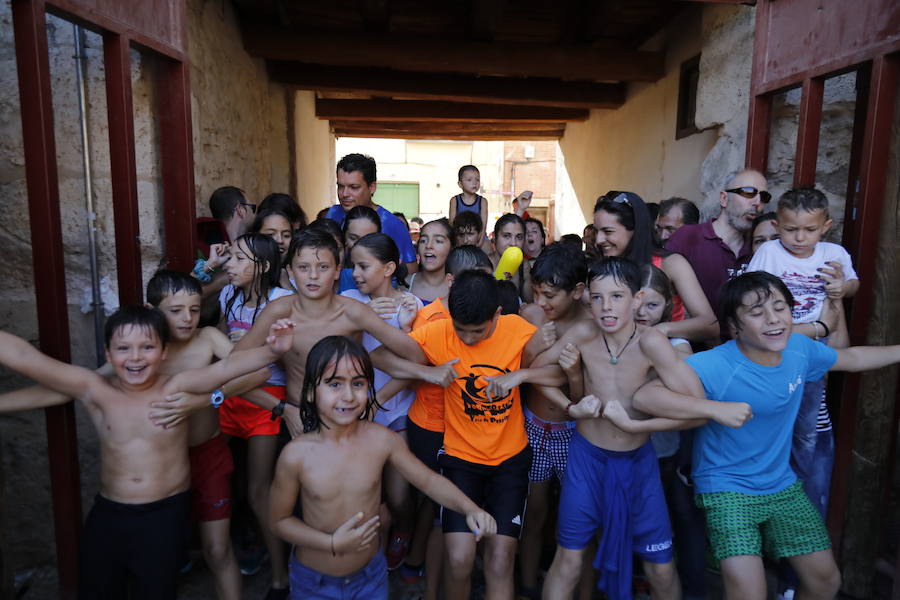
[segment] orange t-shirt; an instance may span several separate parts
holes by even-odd
[[[439,386],[422,382],[416,386],[416,398],[409,408],[407,418],[413,421],[418,426],[429,431],[444,432],[444,390]],[[412,326],[413,332],[431,322],[450,319],[449,312],[443,304],[441,299],[437,298],[418,312]]]
[[[503,374],[520,368],[524,349],[537,328],[517,315],[501,315],[491,336],[473,346],[465,345],[455,333],[452,321],[447,319],[426,325],[410,334],[420,345],[431,362],[439,364],[458,358],[459,362],[453,365],[458,377],[444,392],[444,449],[447,454],[477,464],[496,465],[521,452],[527,444],[519,388],[513,388],[509,395],[489,401],[483,393],[487,383],[483,378]]]

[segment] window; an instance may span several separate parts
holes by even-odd
[[[698,132],[695,122],[696,105],[699,74],[700,54],[682,63],[680,73],[675,138],[680,139]]]
[[[378,182],[376,192],[372,200],[377,204],[382,206],[390,212],[403,212],[407,219],[418,215],[419,211],[419,183],[410,183]]]

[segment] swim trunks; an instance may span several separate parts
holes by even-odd
[[[576,550],[585,549],[599,530],[603,532],[593,565],[601,572],[597,587],[605,592],[610,600],[630,599],[632,580],[632,552],[648,562],[665,563],[672,561],[672,535],[655,453],[649,441],[636,450],[617,452],[594,446],[576,431],[570,445],[566,475],[562,488],[559,507],[558,542],[564,548]]]
[[[577,426],[574,420],[558,422],[545,421],[523,406],[525,417],[525,427],[529,443],[533,451],[532,465],[529,474],[529,482],[541,482],[548,481],[555,475],[560,482],[564,480],[565,476],[569,444]]]
[[[218,434],[205,442],[189,449],[191,477],[191,486],[193,491],[191,520],[195,522],[208,522],[230,518],[232,509],[231,486],[231,474],[235,470],[230,449],[222,434]]]
[[[290,596],[291,600],[388,600],[388,573],[386,560],[382,552],[378,552],[365,566],[353,573],[339,577],[322,574],[300,563],[292,553],[289,566]]]
[[[226,398],[219,410],[220,428],[223,434],[231,435],[245,439],[257,435],[278,435],[281,424],[281,416],[272,421],[272,412],[262,408],[238,396]],[[261,389],[281,400],[286,397],[286,388],[282,386],[262,386]]]

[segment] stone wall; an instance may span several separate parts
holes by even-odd
[[[219,185],[238,185],[256,202],[271,191],[294,192],[292,140],[288,127],[293,107],[283,86],[269,83],[263,62],[244,53],[231,2],[188,0],[188,20],[197,213],[208,214],[207,197]],[[0,524],[0,536],[7,551],[2,561],[12,572],[18,588],[30,584],[29,598],[55,597],[55,555],[44,420],[41,410],[0,416],[0,442],[2,446],[3,515]],[[96,367],[92,315],[81,312],[83,304],[89,309],[90,276],[80,127],[77,99],[72,24],[54,17],[47,17],[68,304],[73,363]],[[0,265],[0,328],[37,343],[31,247],[16,67],[9,2],[0,4],[0,210],[0,248],[5,258]],[[162,261],[161,197],[154,57],[131,52],[141,250],[145,283]],[[106,102],[101,37],[87,32],[85,39],[88,132],[98,241],[99,272],[102,278],[107,311],[116,309],[117,299]],[[93,428],[81,409],[77,407],[83,499],[85,511],[98,488],[98,446]],[[0,368],[0,392],[21,387],[26,381]]]

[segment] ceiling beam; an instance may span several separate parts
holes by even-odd
[[[245,22],[243,37],[245,49],[252,55],[270,60],[299,60],[316,64],[355,67],[380,67],[403,71],[473,74],[487,76],[520,77],[542,77],[581,81],[655,81],[663,75],[663,53],[633,50],[619,47],[604,48],[531,44],[515,42],[495,42],[463,41],[456,39],[430,39],[370,34],[344,34],[313,32],[302,32]]]
[[[474,122],[508,121],[525,122],[539,122],[584,121],[588,119],[590,112],[585,109],[579,109],[539,106],[522,106],[436,101],[371,99],[372,100],[340,100],[320,98],[316,100],[316,116],[320,119],[345,119],[375,121]]]
[[[502,6],[503,0],[469,0],[467,14],[467,35],[468,39],[489,42],[493,40],[498,22],[502,11]]]
[[[550,79],[511,79],[394,71],[387,69],[373,69],[316,65],[287,61],[268,61],[269,76],[275,81],[301,89],[336,92],[356,92],[374,95],[403,96],[407,98],[469,102],[486,102],[513,105],[532,105],[581,108],[614,109],[622,105],[625,99],[625,87],[621,84],[577,82],[566,82]]]
[[[390,10],[390,0],[364,0],[358,4],[360,13],[366,31],[376,33],[388,31],[391,11]]]
[[[430,132],[438,134],[455,134],[485,132],[496,132],[533,131],[556,132],[564,129],[566,124],[562,122],[532,123],[502,122],[462,123],[449,122],[393,121],[362,121],[337,119],[330,121],[330,126],[336,130],[358,130],[402,133],[407,132]]]

